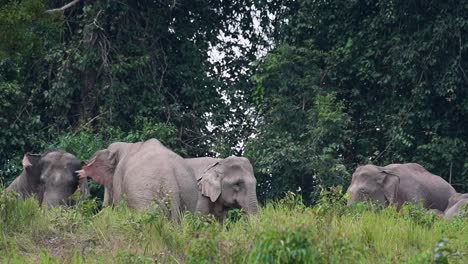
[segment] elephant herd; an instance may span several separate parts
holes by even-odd
[[[87,183],[88,176],[105,187],[104,205],[117,205],[125,198],[129,207],[143,210],[156,201],[170,218],[177,221],[180,211],[187,211],[213,215],[218,221],[223,221],[231,208],[239,208],[250,214],[255,214],[259,208],[256,195],[256,181],[252,167],[247,158],[232,156],[224,159],[210,158],[212,157],[184,159],[155,139],[151,139],[144,142],[130,143],[120,142],[112,143],[105,149],[98,151],[84,164],[71,154],[60,150],[55,150],[41,155],[33,154],[26,154],[22,160],[23,172],[7,187],[7,191],[14,191],[23,196],[35,196],[43,206],[65,205],[70,203],[69,196],[79,188],[84,199],[89,193]]]
[[[119,142],[113,143],[105,149],[97,151],[85,164],[71,154],[57,149],[40,155],[26,153],[22,161],[23,172],[7,187],[7,191],[14,191],[24,197],[33,195],[44,207],[71,204],[69,197],[79,188],[82,200],[89,195],[87,181],[88,177],[105,187],[104,205],[117,205],[125,198],[129,207],[143,210],[156,201],[163,210],[175,222],[182,211],[196,212],[207,215],[213,215],[217,220],[223,222],[230,208],[239,208],[251,215],[259,211],[256,193],[256,180],[252,166],[247,158],[233,156],[223,159],[207,157],[185,159],[169,149],[156,139],[151,139],[143,142],[131,143]],[[349,195],[349,204],[370,201],[383,205],[395,204],[399,208],[406,202],[422,203],[425,208],[432,210],[447,218],[452,218],[461,214],[462,207],[468,203],[468,194],[457,193],[453,187],[440,177],[432,174],[415,162],[405,164],[393,164],[383,167],[368,165],[358,167],[352,177],[352,181],[347,191]]]

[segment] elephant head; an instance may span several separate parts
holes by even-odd
[[[128,151],[133,143],[116,142],[111,144],[107,149],[100,150],[96,152],[93,156],[82,169],[77,171],[79,175],[80,179],[86,179],[86,177],[90,177],[99,184],[103,185],[106,189],[112,190],[113,177],[115,169],[119,162],[121,158],[125,156]]]
[[[468,200],[468,193],[456,193],[450,197],[448,201],[447,209],[451,208],[451,207],[457,203],[462,200]]]
[[[348,205],[365,201],[372,201],[385,206],[391,203],[396,203],[397,201],[400,181],[400,177],[380,167],[372,165],[366,165],[357,168],[352,177],[352,181],[347,191],[349,198]]]
[[[43,206],[49,206],[64,205],[69,203],[68,197],[74,193],[79,186],[83,198],[89,194],[88,187],[86,181],[80,181],[75,172],[81,165],[81,161],[71,154],[63,151],[51,151],[44,154],[34,154],[28,153],[24,155],[22,162],[23,172],[7,189],[15,191],[24,196],[35,196]]]
[[[225,159],[217,161],[207,167],[203,175],[197,175],[198,185],[201,195],[209,199],[212,204],[222,208],[222,214],[226,214],[228,209],[233,208],[240,208],[249,214],[255,214],[258,209],[258,204],[256,194],[256,181],[251,164],[246,158],[232,156]]]
[[[447,208],[444,213],[445,213],[446,218],[450,219],[461,215],[468,215],[468,193],[463,194],[459,193],[456,193],[450,197],[449,202]]]
[[[116,155],[107,149],[101,150],[95,153],[93,156],[82,169],[77,171],[79,175],[80,179],[86,179],[86,177],[90,177],[99,184],[103,185],[107,188],[112,188],[113,175],[117,161],[116,160]]]

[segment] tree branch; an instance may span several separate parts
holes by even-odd
[[[45,13],[50,13],[48,14],[53,13],[62,12],[67,9],[73,6],[82,0],[73,0],[73,1],[59,8],[51,9],[45,11]]]

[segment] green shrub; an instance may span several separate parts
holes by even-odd
[[[343,193],[343,188],[340,184],[339,186],[327,188],[328,189],[321,189],[318,201],[314,208],[317,213],[322,215],[330,213],[344,213],[346,205],[346,198]]]
[[[450,247],[449,246],[449,239],[445,238],[444,238],[437,242],[437,243],[434,248],[433,261],[433,263],[438,264],[447,264],[449,263],[449,259],[452,259],[452,261],[459,260],[463,255],[467,255],[468,251],[466,252],[460,252]]]
[[[303,201],[303,197],[299,194],[294,193],[295,192],[290,192],[290,191],[286,193],[284,198],[280,199],[277,204],[278,206],[294,211],[298,210],[299,211],[303,211],[306,207]]]
[[[184,150],[177,147],[177,141],[176,143],[177,135],[177,131],[175,127],[169,124],[165,123],[161,123],[148,118],[138,117],[136,120],[136,125],[133,130],[129,132],[126,136],[122,138],[122,141],[129,142],[133,142],[144,141],[153,138],[160,140],[164,144],[174,150],[180,154],[186,154]]]
[[[21,199],[16,193],[0,190],[0,231],[5,233],[22,231],[25,232],[33,232],[42,230],[47,228],[46,221],[47,221],[41,211],[38,201],[32,197],[25,199]]]
[[[326,190],[318,205],[310,207],[304,205],[299,195],[289,193],[279,201],[266,203],[257,215],[247,217],[239,211],[232,210],[223,224],[218,223],[213,217],[183,212],[179,221],[171,221],[156,203],[146,211],[131,210],[124,200],[117,208],[108,207],[98,212],[96,200],[88,200],[67,208],[41,209],[34,199],[19,199],[11,193],[0,193],[0,221],[2,226],[0,240],[0,263],[122,263],[412,263],[468,263],[468,223],[466,218],[460,218],[449,221],[429,215],[417,205],[405,205],[400,212],[394,207],[380,209],[364,204],[345,206],[339,191]]]
[[[422,226],[431,227],[439,217],[439,216],[429,211],[420,204],[410,203],[405,203],[400,210],[401,217],[405,219],[410,220],[415,223]]]
[[[319,253],[310,238],[309,231],[304,227],[298,226],[296,227],[289,227],[267,230],[258,234],[255,241],[253,243],[253,248],[248,257],[248,263],[319,263],[321,260]]]
[[[220,250],[219,246],[221,241],[220,234],[222,229],[217,222],[215,222],[213,218],[206,218],[202,217],[200,218],[192,218],[191,224],[195,226],[190,228],[196,232],[192,233],[193,238],[190,242],[186,250],[186,256],[187,263],[223,263],[228,260],[224,258],[220,255]]]

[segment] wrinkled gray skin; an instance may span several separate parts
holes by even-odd
[[[468,193],[465,194],[457,193],[450,197],[447,208],[444,214],[447,219],[451,219],[460,215],[462,207],[466,207],[467,211],[468,209]]]
[[[223,222],[229,209],[234,208],[241,208],[249,215],[257,213],[258,205],[256,194],[256,181],[252,166],[247,158],[232,156],[224,159],[208,158],[210,157],[200,158],[185,159],[186,163],[192,168],[195,173],[198,183],[199,198],[197,206],[197,211],[205,214],[213,214],[219,221]]]
[[[81,192],[81,198],[86,198],[89,193],[88,187],[86,181],[80,181],[75,171],[81,167],[81,161],[71,154],[63,151],[58,150],[49,152],[41,155],[28,153],[24,155],[23,162],[23,172],[7,187],[6,191],[15,191],[23,197],[33,196],[38,199],[42,206],[48,206],[67,205],[72,202],[67,199],[71,195],[79,188]]]
[[[363,201],[372,200],[378,204],[386,206],[390,203],[396,204],[399,209],[404,202],[412,202],[416,203],[421,202],[424,207],[428,209],[436,209],[442,212],[446,210],[449,198],[456,193],[453,187],[442,178],[432,174],[426,170],[421,165],[414,163],[408,163],[404,164],[392,164],[382,167],[371,165],[361,166],[357,168],[352,177],[352,181],[347,191],[350,196],[348,204],[352,204]]]
[[[91,177],[98,183],[104,185],[107,191],[107,202],[116,205],[126,196],[129,207],[137,209],[145,209],[154,201],[158,202],[162,208],[167,209],[172,219],[177,221],[180,210],[195,211],[198,195],[196,188],[196,180],[192,170],[187,166],[182,158],[167,148],[154,138],[144,142],[132,143],[117,142],[112,144],[106,149],[98,151],[83,168],[79,173],[81,177]]]

